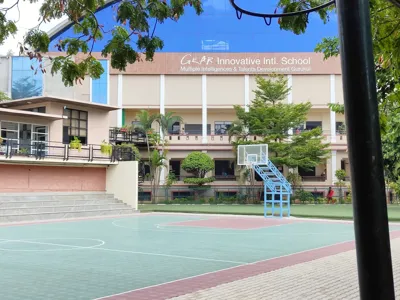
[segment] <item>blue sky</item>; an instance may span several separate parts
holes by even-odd
[[[323,24],[316,13],[311,14],[307,33],[300,35],[296,35],[291,32],[280,30],[277,20],[273,20],[271,26],[266,26],[263,19],[255,18],[243,15],[241,20],[237,20],[235,11],[230,5],[228,0],[204,0],[204,12],[201,16],[197,16],[192,9],[188,8],[184,16],[177,22],[169,20],[162,24],[158,24],[155,34],[164,40],[165,46],[162,52],[312,52],[317,44],[323,37],[337,35],[337,29],[336,15],[332,15],[331,20],[328,24]],[[237,0],[237,3],[250,10],[255,10],[263,12],[273,12],[275,1],[253,0]],[[104,25],[106,30],[111,30],[114,25],[112,6],[96,14],[100,21]],[[102,41],[98,41],[95,47],[95,51],[100,51],[110,36],[106,35]],[[73,36],[71,29],[61,35],[62,38]],[[52,46],[50,50],[55,50]]]

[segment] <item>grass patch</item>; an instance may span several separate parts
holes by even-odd
[[[183,204],[179,205],[166,205],[144,204],[139,206],[139,209],[143,212],[168,212],[191,213],[225,214],[250,215],[263,215],[263,205],[187,205]],[[353,210],[352,205],[327,205],[322,204],[318,205],[291,205],[291,216],[310,218],[321,218],[336,219],[351,220],[353,217]],[[388,209],[389,221],[400,221],[400,205],[389,205]]]

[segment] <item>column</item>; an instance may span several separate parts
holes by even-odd
[[[207,77],[206,75],[202,75],[202,143],[204,144],[208,143],[207,124]]]
[[[331,153],[331,171],[332,185],[337,180],[335,175],[337,168],[337,152],[336,150],[332,150]]]
[[[245,112],[247,112],[249,111],[250,99],[250,92],[249,75],[245,75],[244,78],[244,98]]]
[[[160,105],[159,103],[160,109],[160,114],[163,115],[165,114],[165,75],[160,75]],[[163,167],[161,168],[160,177],[160,185],[163,185],[165,181],[166,174],[165,170],[166,171],[165,167]],[[163,139],[164,139],[164,135],[161,127],[159,128],[160,132],[160,138]]]
[[[292,75],[288,75],[288,80],[287,85],[289,86],[286,86],[290,89],[288,93],[288,104],[292,104],[293,102],[292,84],[293,79]],[[293,129],[291,129],[293,128],[289,129],[289,136],[292,136],[293,134]]]
[[[123,75],[121,74],[118,75],[117,88],[117,106],[121,108],[117,111],[117,127],[121,127],[124,125],[123,122],[123,80]]]
[[[331,128],[330,132],[331,138],[331,142],[334,143],[336,142],[336,113],[331,110],[330,111],[330,126]],[[330,75],[330,103],[332,104],[336,103],[335,84],[335,75]]]
[[[8,89],[7,94],[10,99],[12,99],[12,68],[13,60],[12,55],[9,59],[9,64],[8,68],[9,66],[8,79]]]

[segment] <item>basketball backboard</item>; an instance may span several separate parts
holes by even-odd
[[[267,164],[268,158],[268,145],[266,144],[258,144],[254,145],[239,145],[238,148],[237,158],[238,158],[237,164],[240,165],[246,165],[248,166],[254,164]]]

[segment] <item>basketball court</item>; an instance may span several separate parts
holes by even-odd
[[[306,220],[291,218],[274,218],[151,213],[125,217],[8,225],[0,226],[0,266],[1,298],[5,300],[24,299],[78,299],[167,299],[283,268],[350,250],[354,248],[353,226],[351,222],[338,221]],[[400,236],[400,225],[391,225],[392,237]]]

